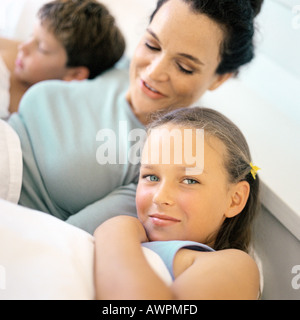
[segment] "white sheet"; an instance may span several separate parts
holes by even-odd
[[[10,95],[10,73],[0,53],[0,119],[7,119],[9,115]]]
[[[15,299],[94,299],[93,263],[94,245],[93,238],[90,234],[59,220],[47,214],[27,209],[5,201],[0,200],[0,271],[0,300]]]
[[[94,262],[94,238],[89,234],[50,215],[21,207],[0,199],[0,300],[21,300],[25,299],[36,300],[50,300],[54,299],[73,300],[91,300],[95,297],[93,268]],[[160,257],[149,249],[143,247],[146,258],[156,273],[168,284],[172,282],[170,274]]]
[[[0,119],[0,199],[4,199],[16,203],[18,202],[20,195],[22,179],[22,153],[19,139],[17,135],[14,131],[7,123]]]

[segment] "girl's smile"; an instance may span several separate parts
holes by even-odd
[[[177,223],[181,222],[180,220],[168,215],[161,214],[155,213],[157,214],[150,214],[149,217],[152,221],[153,224],[157,226],[165,227],[170,226]]]

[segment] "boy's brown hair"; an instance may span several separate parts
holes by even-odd
[[[67,67],[76,67],[83,66],[89,68],[89,80],[95,77],[111,67],[121,58],[125,50],[125,41],[123,36],[116,24],[114,18],[104,5],[95,0],[56,0],[46,4],[39,10],[38,15],[42,25],[46,27],[61,42],[67,53]]]

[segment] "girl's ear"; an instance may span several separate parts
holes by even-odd
[[[232,188],[231,197],[230,207],[229,205],[227,212],[226,210],[225,216],[228,218],[232,218],[240,213],[244,208],[247,202],[249,196],[250,190],[250,186],[248,182],[246,181],[242,181],[231,187]]]

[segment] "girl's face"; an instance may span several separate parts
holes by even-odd
[[[151,132],[147,140],[143,152],[139,182],[136,197],[136,201],[138,216],[145,228],[150,241],[181,240],[191,240],[212,245],[215,237],[225,218],[231,214],[230,210],[232,203],[232,197],[234,193],[234,186],[228,183],[228,178],[223,163],[226,152],[224,144],[218,139],[214,137],[208,137],[204,139],[204,148],[196,150],[196,133],[194,128],[192,135],[192,143],[188,145],[184,140],[185,129],[179,129],[183,139],[172,138],[173,126],[169,124],[160,127],[168,130],[159,131],[160,140],[156,140],[157,135]],[[192,165],[190,160],[186,163],[186,156],[182,156],[182,162],[178,161],[178,152],[184,155],[193,154],[195,161]],[[186,170],[195,167],[195,163],[201,163],[205,166],[202,173],[196,170],[191,172]],[[164,160],[169,159],[169,164]],[[157,155],[153,160],[153,154]],[[167,152],[169,156],[165,157]]]
[[[149,113],[169,107],[174,109],[188,106],[197,101],[205,91],[209,89],[213,90],[231,75],[219,75],[215,73],[220,61],[220,46],[224,36],[221,27],[205,15],[198,14],[191,11],[190,6],[181,0],[170,0],[161,7],[152,20],[136,50],[130,68],[130,88],[127,95],[127,99],[136,115],[142,122],[146,123]]]
[[[38,22],[35,26],[32,37],[26,42],[20,45],[18,55],[15,64],[15,74],[18,79],[26,84],[31,85],[43,80],[54,79],[59,79],[63,80],[67,72],[68,68],[66,67],[67,59],[66,51],[60,42],[55,37],[49,30],[39,23]]]

